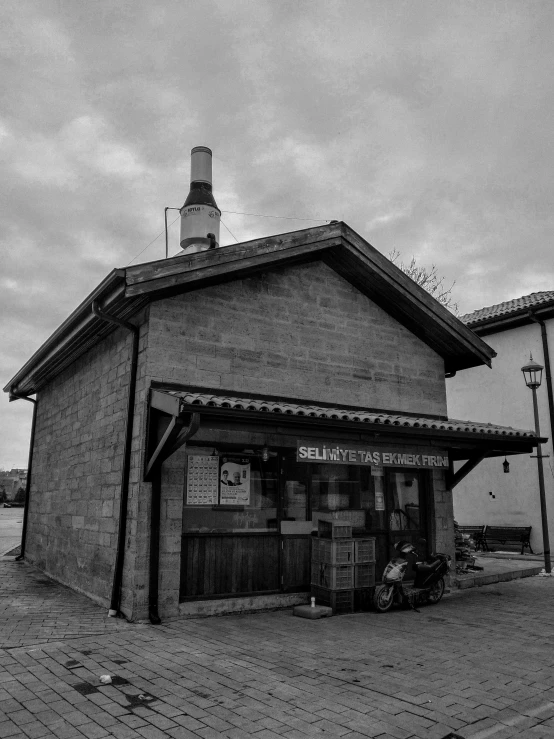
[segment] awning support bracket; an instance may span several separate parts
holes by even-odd
[[[200,425],[200,414],[194,411],[192,414],[188,413],[176,415],[172,414],[168,425],[162,437],[151,454],[147,457],[144,479],[150,481],[154,473],[161,465],[164,461],[186,443],[186,441],[196,433]]]
[[[470,457],[456,473],[447,473],[447,487],[451,490],[458,484],[476,467],[481,463],[487,454],[479,452]]]

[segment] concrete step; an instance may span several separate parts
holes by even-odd
[[[544,562],[535,558],[531,560],[520,557],[514,558],[504,557],[494,558],[489,555],[476,557],[475,564],[484,569],[480,571],[471,571],[466,574],[451,574],[451,584],[453,588],[463,589],[475,587],[527,577],[538,575],[544,568]]]

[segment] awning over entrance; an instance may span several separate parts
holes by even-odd
[[[408,436],[415,441],[431,443],[448,449],[451,461],[471,460],[474,466],[483,458],[532,452],[538,443],[545,443],[545,438],[538,439],[534,431],[477,422],[425,416],[392,414],[375,410],[318,404],[300,403],[291,400],[209,393],[163,386],[151,390],[151,407],[176,418],[190,418],[193,413],[210,420],[217,418],[243,425],[247,424],[267,426],[278,424],[312,429],[325,427],[352,433],[356,432],[361,440],[378,438],[382,440]]]

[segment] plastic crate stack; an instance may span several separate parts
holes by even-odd
[[[335,520],[330,521],[318,520],[318,538],[312,538],[311,592],[317,604],[330,606],[334,613],[345,613],[368,609],[375,584],[375,538],[352,538],[352,526],[350,522]]]

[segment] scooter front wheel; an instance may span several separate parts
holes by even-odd
[[[439,602],[443,596],[445,589],[445,583],[443,578],[440,578],[431,588],[427,597],[427,601],[431,604],[435,604]]]
[[[390,585],[380,585],[375,590],[373,597],[373,605],[376,611],[382,613],[386,612],[392,607],[394,596],[394,586]]]

